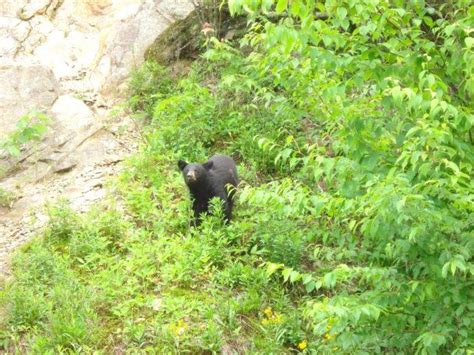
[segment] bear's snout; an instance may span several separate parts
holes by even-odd
[[[196,181],[196,172],[193,170],[187,172],[186,177],[188,180],[189,181]]]

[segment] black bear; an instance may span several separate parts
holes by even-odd
[[[224,155],[214,155],[205,164],[193,163],[189,164],[183,160],[179,160],[178,165],[183,174],[185,182],[188,187],[193,200],[194,224],[199,225],[201,221],[201,214],[209,212],[209,202],[211,198],[218,197],[224,201],[224,211],[226,223],[230,221],[233,207],[233,199],[238,182],[238,178],[236,165],[233,159]]]

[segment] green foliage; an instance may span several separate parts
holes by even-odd
[[[34,112],[20,118],[17,124],[17,127],[14,131],[7,135],[7,137],[0,141],[0,151],[3,151],[12,157],[18,157],[21,152],[21,148],[27,143],[33,141],[39,141],[47,130],[47,124],[49,123],[49,119],[42,113],[38,112]]]
[[[66,207],[52,208],[50,225],[43,239],[34,242],[16,258],[15,278],[0,295],[7,313],[5,330],[0,335],[5,349],[17,349],[21,344],[38,351],[67,349],[81,351],[122,349],[129,352],[209,352],[280,353],[302,351],[313,353],[469,353],[474,347],[472,332],[474,322],[473,205],[473,78],[472,25],[474,9],[466,0],[446,3],[372,0],[313,1],[230,0],[229,11],[249,16],[249,29],[239,49],[217,39],[187,77],[176,83],[158,81],[164,70],[151,63],[143,69],[144,76],[135,82],[137,109],[145,110],[152,118],[144,134],[147,141],[114,185],[120,209],[111,201],[85,216],[77,216]],[[221,205],[215,203],[215,215],[206,217],[200,228],[189,228],[191,211],[188,195],[175,162],[180,158],[200,162],[218,151],[235,156],[242,180],[232,224],[225,226],[220,219]],[[73,291],[78,294],[66,311],[64,302]]]
[[[162,97],[169,94],[173,86],[167,70],[155,62],[148,61],[134,71],[131,75],[129,82],[129,90],[130,94],[129,103],[130,108],[134,111],[143,111],[146,113],[150,113],[155,103]]]

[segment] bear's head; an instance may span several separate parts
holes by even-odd
[[[208,176],[208,171],[213,167],[213,162],[209,161],[203,164],[193,163],[188,163],[182,160],[178,160],[178,168],[182,171],[185,181],[188,186],[199,185],[206,181]]]

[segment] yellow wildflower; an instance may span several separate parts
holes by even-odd
[[[302,341],[298,344],[298,349],[303,350],[307,348],[307,341],[306,339]]]
[[[262,319],[261,322],[263,325],[274,324],[279,324],[283,323],[283,317],[282,315],[278,313],[275,313],[268,318],[266,318]]]
[[[265,316],[265,318],[261,320],[262,325],[275,324],[279,324],[283,323],[283,318],[282,314],[273,311],[271,307],[267,307],[263,312]]]
[[[181,319],[174,324],[171,324],[170,327],[171,332],[176,336],[180,336],[184,334],[188,327],[188,324]]]
[[[269,319],[272,316],[273,312],[272,308],[271,307],[267,307],[263,312]]]
[[[283,317],[282,315],[278,313],[274,313],[274,314],[272,318],[273,323],[276,324],[281,324],[283,321]]]
[[[336,337],[337,333],[334,332],[332,335],[328,333],[326,333],[322,336],[327,340],[332,340]]]

